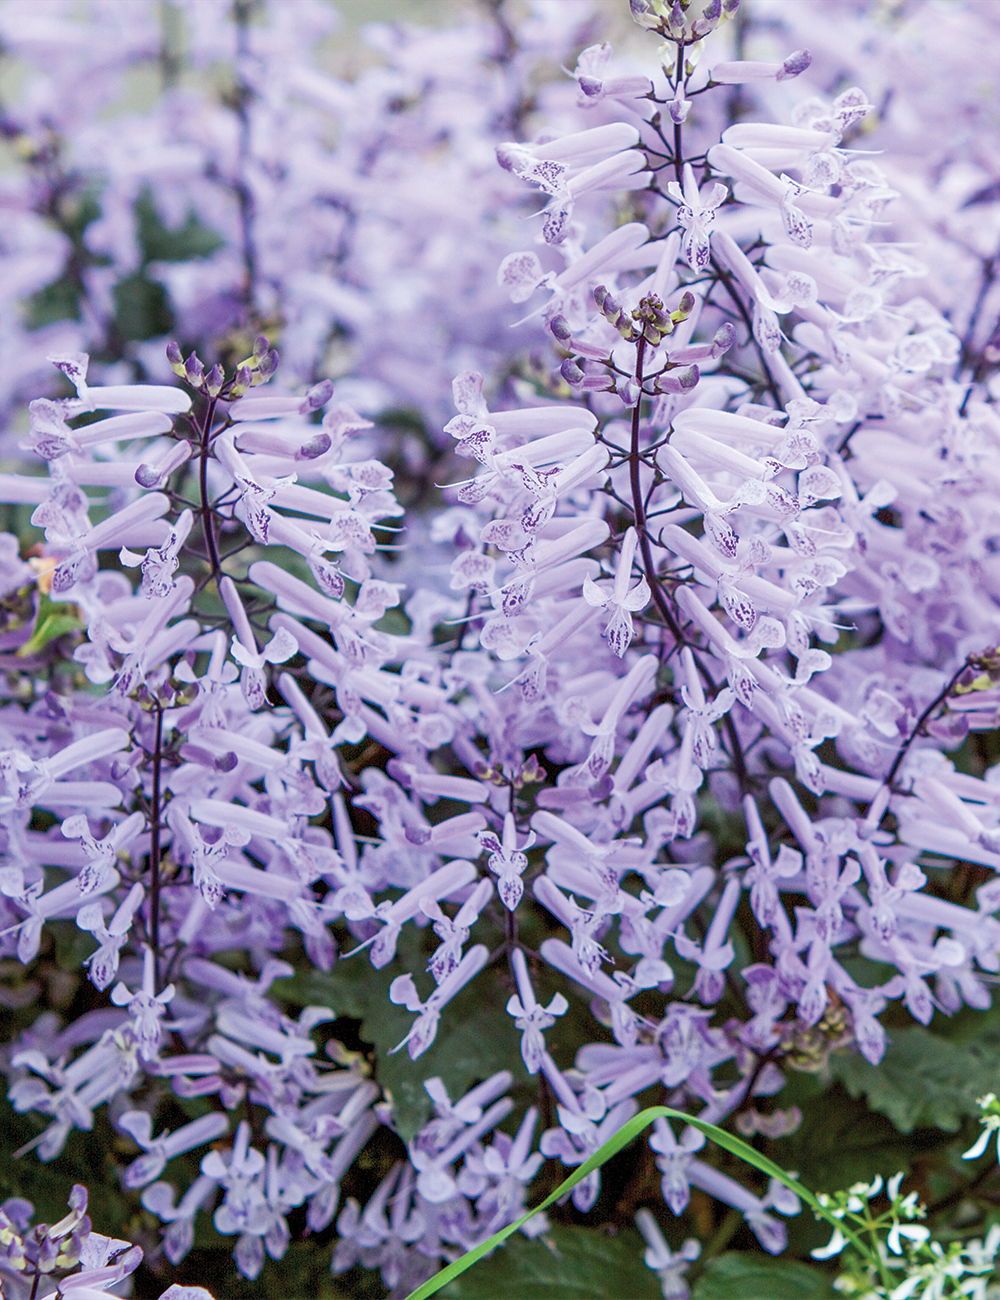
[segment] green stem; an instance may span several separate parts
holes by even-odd
[[[740,1211],[731,1208],[697,1260],[701,1269],[712,1259],[723,1252],[743,1222],[743,1217]]]

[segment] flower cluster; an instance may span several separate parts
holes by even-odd
[[[517,201],[519,184],[496,166],[492,151],[528,110],[537,66],[570,62],[589,24],[584,5],[544,5],[515,33],[502,17],[438,30],[370,23],[363,35],[369,52],[356,76],[329,52],[340,18],[326,0],[306,0],[294,6],[225,0],[129,0],[127,23],[117,5],[90,0],[82,7],[4,0],[0,20],[4,66],[21,90],[0,112],[0,131],[12,150],[3,197],[10,219],[4,245],[3,342],[8,363],[0,380],[0,417],[7,426],[21,403],[50,386],[49,352],[88,351],[106,379],[165,378],[164,347],[170,336],[219,348],[234,360],[257,327],[284,331],[285,375],[307,385],[327,375],[348,376],[353,394],[374,410],[396,410],[405,429],[417,414],[439,426],[451,377],[470,361],[493,370],[507,364],[508,326],[517,318],[495,283],[495,268],[520,234],[507,212]]]
[[[330,16],[326,7],[208,3],[162,6],[186,22],[196,66],[233,44],[235,86],[223,105],[173,74],[155,113],[124,119],[89,220],[45,208],[107,145],[105,73],[80,63],[55,93],[71,40],[11,0],[0,16],[20,57],[49,68],[5,129],[30,158],[31,214],[64,224],[42,268],[27,212],[18,297],[45,289],[59,250],[73,261],[78,318],[27,330],[18,382],[34,376],[40,344],[55,377],[11,442],[0,498],[26,534],[0,538],[0,933],[4,1002],[24,1018],[0,1057],[11,1107],[35,1125],[23,1151],[56,1162],[75,1130],[114,1129],[122,1186],[161,1227],[161,1261],[179,1266],[208,1215],[248,1279],[287,1254],[296,1222],[335,1237],[332,1271],[372,1268],[398,1297],[524,1214],[545,1161],[579,1167],[652,1096],[703,1120],[779,1139],[802,1115],[771,1106],[793,1070],[821,1071],[835,1052],[883,1060],[887,1007],[901,1021],[988,1007],[1000,960],[1000,782],[986,738],[1000,717],[995,347],[992,258],[971,314],[948,297],[963,202],[998,214],[1000,197],[972,179],[921,209],[903,163],[858,147],[882,129],[872,87],[813,94],[810,53],[791,42],[773,58],[743,58],[756,31],[735,0],[632,0],[633,17],[664,40],[659,67],[591,43],[565,81],[530,93],[534,66],[582,34],[582,7],[539,0],[516,31],[505,18],[444,33],[374,29],[386,62],[349,82],[320,71],[310,55]],[[697,1242],[670,1249],[659,1223],[687,1212],[692,1188],[732,1208],[768,1253],[781,1253],[800,1199],[781,1182],[746,1185],[718,1166],[695,1127],[657,1121],[637,1222],[666,1297],[683,1296]],[[44,1273],[84,1263],[89,1288],[122,1280],[131,1256],[86,1246],[82,1217],[34,1238],[8,1201],[9,1249]],[[503,1069],[442,1066],[455,1025],[499,991],[483,1034],[509,1046]],[[180,341],[120,332],[124,284],[165,294]],[[85,953],[72,1017],[38,1006],[35,972],[67,951]],[[894,1183],[888,1252],[933,1250]],[[353,978],[385,992],[376,1012],[345,1015],[337,993]],[[114,68],[149,56],[154,5],[137,5],[143,19]],[[223,242],[171,260],[167,236],[213,229]],[[574,1188],[575,1211],[588,1213],[603,1193],[598,1169]],[[74,86],[96,123],[73,139]],[[984,1275],[964,1245],[940,1265]],[[881,1192],[874,1186],[845,1193],[844,1215]],[[540,1214],[522,1227],[529,1240],[551,1227]],[[913,246],[943,240],[939,262]]]
[[[23,1198],[9,1198],[0,1205],[0,1273],[5,1295],[17,1300],[31,1296],[46,1300],[105,1300],[115,1300],[118,1286],[131,1284],[131,1277],[142,1260],[143,1251],[138,1246],[94,1232],[87,1213],[88,1195],[85,1186],[74,1185],[69,1195],[69,1213],[53,1225],[32,1223],[35,1206]],[[203,1287],[174,1285],[169,1286],[161,1295],[159,1300],[213,1300]]]
[[[842,1272],[835,1285],[841,1294],[875,1300],[943,1300],[947,1297],[973,1297],[977,1300],[987,1300],[996,1292],[989,1284],[996,1274],[997,1254],[1000,1249],[1000,1226],[994,1226],[984,1239],[942,1244],[920,1220],[927,1214],[915,1191],[902,1195],[903,1174],[896,1174],[885,1183],[877,1176],[870,1184],[860,1183],[832,1196],[820,1195],[821,1205],[831,1217],[851,1227],[851,1250],[845,1233],[836,1228],[828,1245],[812,1251],[814,1258],[841,1256]]]

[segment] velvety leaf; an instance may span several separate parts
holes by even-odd
[[[894,1030],[882,1062],[875,1067],[855,1053],[834,1054],[829,1061],[831,1071],[853,1097],[866,1096],[870,1108],[888,1117],[900,1132],[909,1133],[920,1126],[955,1132],[965,1118],[980,1116],[977,1098],[996,1087],[1000,1050],[993,1041],[957,1043],[943,1038],[920,1026]]]
[[[554,1226],[551,1231],[532,1241],[516,1233],[500,1251],[481,1261],[441,1290],[442,1300],[632,1300],[659,1300],[662,1294],[657,1277],[643,1262],[644,1246],[639,1234],[628,1229],[612,1237],[596,1229],[571,1226]]]
[[[965,1044],[973,1041],[982,1044],[989,1043],[1000,1058],[1000,999],[996,999],[991,1007],[981,1010],[965,1006],[952,1016],[937,1015],[932,1022],[931,1031],[947,1041]]]
[[[407,1035],[416,1017],[410,1012],[389,1002],[388,988],[394,978],[405,971],[422,971],[428,959],[420,951],[421,935],[412,929],[401,936],[398,959],[381,971],[372,968],[366,953],[338,960],[329,974],[311,972],[297,978],[275,982],[275,992],[299,1002],[328,1005],[339,1015],[361,1020],[360,1035],[376,1049],[376,1078],[392,1096],[396,1126],[407,1142],[430,1117],[433,1107],[423,1084],[426,1078],[441,1076],[453,1099],[462,1096],[474,1083],[506,1068],[521,1076],[520,1036],[504,1007],[513,987],[487,972],[464,989],[444,1008],[434,1043],[414,1061],[405,1050],[389,1054]],[[424,984],[417,978],[419,990],[425,995],[432,986],[428,975]]]
[[[803,1115],[802,1125],[793,1135],[776,1143],[771,1156],[784,1168],[797,1171],[805,1184],[814,1190],[830,1192],[847,1187],[858,1180],[869,1180],[877,1173],[887,1178],[900,1171],[908,1172],[914,1159],[934,1145],[933,1135],[922,1133],[904,1137],[885,1117],[870,1110],[863,1100],[852,1098],[840,1087],[835,1085],[800,1104]]]
[[[693,1290],[693,1300],[812,1300],[834,1300],[835,1294],[829,1276],[818,1269],[798,1262],[738,1252],[727,1252],[709,1262]]]

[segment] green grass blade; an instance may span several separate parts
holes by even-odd
[[[777,1179],[790,1188],[818,1215],[840,1230],[865,1258],[871,1257],[870,1250],[845,1223],[831,1214],[810,1190],[802,1186],[796,1178],[741,1139],[710,1123],[669,1107],[657,1106],[643,1110],[630,1120],[571,1174],[542,1202],[446,1267],[411,1293],[406,1300],[426,1300],[501,1244],[536,1214],[543,1211],[566,1195],[593,1171],[599,1168],[627,1145],[658,1118],[678,1120],[697,1129],[726,1150],[742,1159],[766,1175]]]

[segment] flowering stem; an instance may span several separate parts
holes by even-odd
[[[163,0],[159,7],[160,42],[158,53],[162,91],[167,92],[177,84],[182,66],[182,51],[180,43],[181,23],[178,7],[170,0]]]
[[[673,163],[676,181],[679,185],[683,183],[682,128],[681,122],[675,121],[673,130],[674,152]],[[676,80],[676,88],[679,89],[682,84],[684,75],[684,43],[680,42],[677,49]]]
[[[456,651],[462,651],[464,639],[469,623],[473,617],[476,603],[476,593],[474,589],[470,589],[467,599],[464,615],[458,621],[456,635],[454,639]]]
[[[208,467],[210,452],[211,431],[217,399],[213,398],[209,402],[203,420],[201,434],[199,468],[200,508],[203,535],[209,561],[211,565],[211,576],[217,578],[222,574],[221,560],[218,551],[214,528],[213,507],[209,499],[208,482]]]
[[[779,390],[767,362],[764,351],[754,334],[752,319],[744,303],[733,286],[728,272],[721,267],[713,255],[710,261],[718,277],[718,281],[727,292],[734,303],[748,331],[749,341],[753,343],[762,369],[766,378],[766,386],[777,409],[781,410],[783,405]]]
[[[974,383],[978,380],[981,365],[974,360],[973,338],[979,323],[984,305],[990,290],[995,282],[998,268],[998,254],[984,259],[979,287],[962,340],[960,357],[956,367],[956,380],[966,367],[972,366]],[[968,400],[966,396],[963,409]]]
[[[723,1252],[744,1221],[741,1211],[734,1209],[730,1209],[706,1245],[704,1250],[699,1257],[699,1267],[703,1268],[711,1260]]]
[[[962,676],[970,665],[970,660],[966,659],[949,680],[939,693],[924,710],[897,752],[883,784],[891,788],[893,781],[913,742],[922,732],[926,724],[933,714],[947,699]]]
[[[642,567],[656,608],[675,640],[675,649],[679,649],[687,643],[684,633],[664,594],[654,564],[646,523],[646,511],[641,489],[640,468],[642,457],[640,446],[640,399],[632,409],[629,463],[632,510],[642,558]],[[733,767],[742,796],[749,792],[749,780],[741,744],[731,714],[727,712],[724,721],[730,743]],[[705,666],[695,647],[691,647],[696,666],[712,698],[718,693],[718,687]],[[636,351],[635,379],[640,388],[643,384],[646,343],[645,337],[640,337]]]
[[[632,510],[646,577],[656,606],[674,637],[678,647],[684,643],[683,632],[661,590],[655,570],[646,525],[645,505],[641,491],[640,469],[642,458],[640,447],[640,399],[632,409],[631,436],[629,463]],[[635,377],[641,390],[643,377],[646,343],[645,337],[640,337],[637,345]]]
[[[157,697],[153,696],[153,712],[155,720],[154,745],[152,757],[151,807],[150,812],[150,833],[149,930],[150,947],[153,953],[155,990],[158,994],[161,990],[159,918],[161,848],[160,833],[162,746],[163,722],[163,705]]]
[[[961,1202],[970,1198],[970,1194],[991,1176],[997,1172],[995,1167],[986,1163],[969,1182],[961,1185],[939,1199],[927,1205],[926,1209],[928,1216],[932,1216]]]
[[[864,424],[863,420],[858,420],[853,423],[851,427],[844,436],[837,448],[837,454],[841,455],[845,452],[852,437]]]
[[[509,961],[518,943],[518,931],[516,913],[505,907],[504,909],[505,929],[505,941]]]
[[[775,1061],[777,1053],[772,1047],[765,1052],[757,1054],[755,1063],[751,1072],[745,1083],[743,1091],[743,1099],[736,1108],[735,1114],[739,1115],[753,1108],[754,1102],[754,1089],[766,1065]]]

